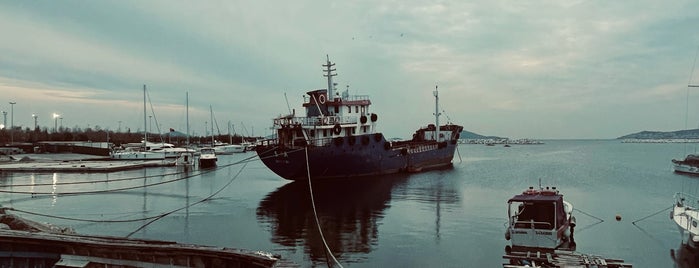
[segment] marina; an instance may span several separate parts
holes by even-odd
[[[547,140],[542,146],[493,147],[459,144],[462,160],[455,159],[453,168],[413,173],[405,173],[365,179],[319,181],[312,184],[317,214],[324,237],[332,253],[343,266],[362,267],[421,267],[430,266],[453,267],[503,267],[509,243],[503,235],[508,219],[506,201],[541,180],[543,185],[556,185],[567,201],[574,205],[576,254],[614,260],[638,267],[672,267],[693,253],[668,216],[670,209],[638,222],[634,222],[673,204],[672,194],[683,188],[690,193],[697,183],[695,178],[672,172],[668,159],[683,153],[683,144],[640,144],[622,143],[617,140]],[[288,182],[272,172],[251,152],[239,154],[221,155],[215,168],[200,170],[197,165],[187,169],[175,166],[145,168],[104,173],[20,172],[1,172],[0,204],[12,213],[34,221],[68,227],[83,235],[124,237],[268,252],[301,266],[327,266],[329,257],[319,235],[306,182]],[[565,251],[559,260],[569,257]],[[151,223],[145,218],[159,218]]]
[[[263,1],[133,2],[108,0],[104,1],[0,1],[0,31],[3,35],[0,77],[0,267],[447,267],[560,268],[699,267],[699,51],[696,30],[699,1],[683,0],[664,3],[645,1],[632,5],[606,1],[523,2],[519,1],[278,1],[272,5]]]

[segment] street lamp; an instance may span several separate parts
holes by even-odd
[[[59,114],[53,113],[53,117],[55,122],[54,129],[54,133],[57,133],[57,123],[58,119],[60,116]]]
[[[13,130],[14,126],[13,119],[13,108],[16,103],[17,102],[9,102],[9,103],[11,106],[11,121],[10,130],[11,140],[11,144],[14,143],[13,136]]]
[[[37,128],[37,122],[38,116],[36,114],[32,114],[32,116],[34,120],[34,130],[38,129]]]

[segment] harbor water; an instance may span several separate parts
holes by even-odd
[[[573,215],[577,218],[575,237],[578,252],[625,260],[637,267],[677,267],[672,256],[681,248],[682,236],[669,217],[674,192],[682,191],[697,195],[699,178],[671,172],[671,161],[695,150],[695,144],[651,143],[622,143],[618,140],[553,140],[541,145],[459,145],[453,168],[419,173],[360,179],[313,182],[311,186],[322,237],[316,223],[308,184],[286,181],[268,170],[252,152],[219,156],[218,167],[211,169],[162,167],[105,173],[0,173],[0,205],[15,209],[10,212],[36,221],[71,227],[78,233],[174,241],[182,243],[266,251],[279,255],[304,267],[330,265],[333,256],[345,267],[502,267],[507,216],[507,199],[531,186],[555,186],[574,207]],[[332,252],[332,256],[326,254],[324,241]]]

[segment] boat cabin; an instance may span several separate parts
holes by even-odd
[[[552,250],[570,246],[574,244],[572,237],[573,228],[575,224],[574,217],[571,217],[572,209],[572,205],[564,201],[562,195],[557,191],[555,187],[538,190],[531,187],[521,194],[517,195],[508,200],[508,213],[509,225],[506,234],[506,239],[511,240],[513,249],[539,249]]]

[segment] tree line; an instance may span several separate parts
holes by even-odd
[[[16,126],[14,129],[0,129],[0,144],[21,143],[34,143],[44,141],[81,141],[104,142],[110,142],[118,146],[127,143],[134,143],[141,142],[144,136],[142,132],[133,132],[129,129],[124,132],[117,132],[103,129],[98,126],[83,129],[79,127],[69,128],[60,127],[57,131],[51,131],[47,128],[39,128],[33,129]],[[172,131],[164,134],[152,133],[148,133],[148,141],[153,142],[162,142],[171,143],[177,145],[185,145],[187,141],[186,135],[182,135],[178,132]],[[190,136],[189,141],[192,144],[211,144],[211,136]],[[244,140],[253,142],[256,138],[247,138],[237,135],[232,135],[232,142],[235,144],[240,143]],[[223,142],[230,142],[229,135],[214,135],[215,140]]]

